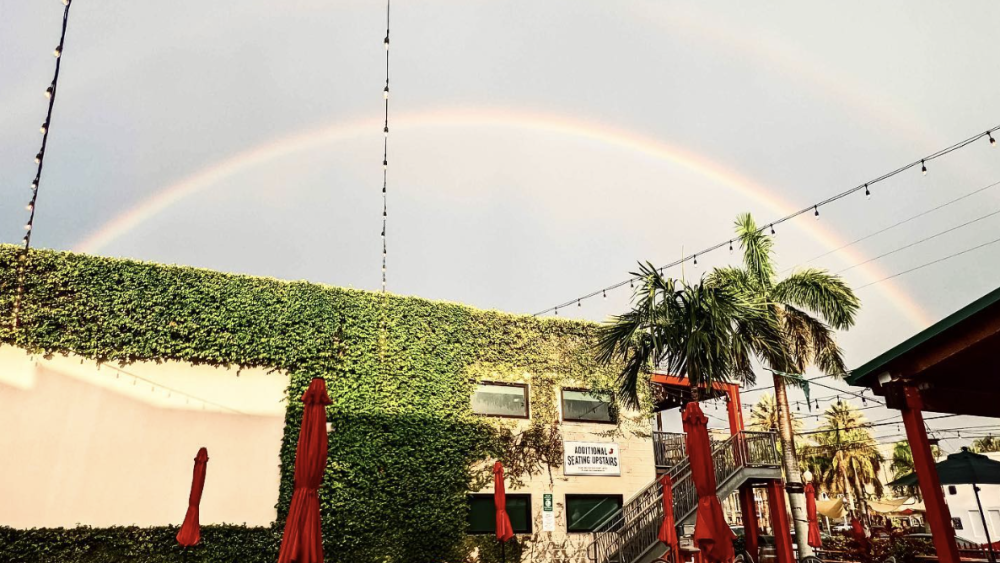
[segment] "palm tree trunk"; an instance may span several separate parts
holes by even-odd
[[[848,479],[846,471],[842,463],[838,465],[838,473],[840,477],[842,489],[844,493],[848,513],[853,517],[855,514],[855,505],[853,495],[853,486]]]
[[[786,482],[786,486],[791,485],[794,490],[801,491],[802,486],[801,477],[795,452],[794,436],[785,382],[781,375],[775,374],[774,378],[776,403],[778,412],[779,436],[782,446],[782,457]],[[808,543],[808,521],[805,506],[805,496],[803,492],[788,492],[788,498],[791,509],[799,560],[814,553],[812,548]]]

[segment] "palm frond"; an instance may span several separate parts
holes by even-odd
[[[744,265],[750,277],[761,286],[766,288],[771,286],[775,273],[772,256],[773,244],[773,239],[759,228],[750,213],[739,214],[735,222],[736,231],[743,254]]]
[[[860,306],[860,301],[851,289],[840,277],[821,270],[811,268],[796,272],[774,285],[770,297],[777,302],[791,305],[820,315],[826,323],[837,329],[846,329],[853,326],[856,314]]]

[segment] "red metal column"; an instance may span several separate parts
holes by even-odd
[[[726,386],[727,402],[727,407],[731,436],[745,430],[742,412],[739,390],[739,385],[730,384]]]
[[[748,483],[740,488],[739,493],[744,530],[746,550],[750,553],[754,561],[759,561],[759,544],[758,540],[759,532],[758,520],[754,495],[754,490]]]
[[[931,528],[933,540],[940,563],[959,563],[959,557],[949,509],[945,502],[935,464],[931,451],[922,414],[922,403],[918,390],[910,385],[903,388],[905,400],[905,408],[901,411],[914,462],[914,468],[925,504],[927,521]]]
[[[778,563],[795,563],[794,555],[791,542],[790,524],[785,502],[785,492],[781,480],[772,480],[767,483],[768,505],[769,503],[771,520],[775,540],[777,560]]]

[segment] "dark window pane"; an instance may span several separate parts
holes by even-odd
[[[478,494],[469,496],[470,509],[469,516],[469,532],[475,534],[495,533],[495,506],[492,494]],[[514,533],[531,533],[531,524],[530,495],[524,494],[508,494],[507,499],[507,510]]]
[[[622,505],[623,500],[621,495],[566,495],[567,531],[572,532],[586,532],[591,531],[620,509]]]
[[[479,384],[472,398],[472,409],[474,413],[487,415],[519,417],[527,418],[528,414],[526,399],[526,388],[522,386],[487,384]]]
[[[563,419],[568,420],[579,420],[603,422],[612,422],[613,420],[610,397],[595,396],[586,391],[570,390],[562,390],[563,402]]]

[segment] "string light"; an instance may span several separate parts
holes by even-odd
[[[603,295],[603,299],[606,300],[607,300],[607,295],[606,290],[604,290],[602,291]]]
[[[905,165],[851,188],[779,218],[764,224],[757,232],[762,233],[768,230],[772,236],[776,235],[776,225],[789,221],[809,211],[813,212],[814,217],[818,218],[819,214],[818,208],[835,202],[855,192],[863,191],[870,199],[872,186],[877,183],[888,179],[919,164],[923,173],[927,174],[926,162],[944,156],[962,148],[983,137],[990,139],[991,145],[996,143],[991,133],[999,131],[1000,126],[995,126],[985,131]],[[705,254],[728,245],[732,252],[733,246],[733,239],[727,239],[721,242],[665,265],[655,269],[661,273],[668,269],[679,265],[690,260],[695,260],[698,255]],[[612,290],[623,286],[627,283],[634,288],[633,280],[626,280],[573,299],[564,302],[533,314],[539,316],[559,308],[569,306],[578,299],[587,299],[597,296],[605,290]]]
[[[693,262],[696,267],[698,265],[697,254],[696,255],[695,253]]]
[[[733,242],[731,239],[729,242],[729,253],[732,254],[734,250],[733,247]]]
[[[389,82],[390,10],[390,0],[387,0],[386,9],[386,31],[383,43],[386,55],[385,76],[385,86],[383,92],[384,101],[383,144],[383,179],[382,192],[383,206],[381,235],[382,249],[381,290],[384,295],[387,288],[387,242],[386,238],[387,226],[387,180],[388,158],[388,143],[389,127],[388,123],[389,107]]]
[[[35,157],[36,173],[31,184],[32,195],[30,200],[26,206],[29,216],[24,226],[25,233],[22,239],[23,247],[19,256],[18,275],[18,284],[13,309],[13,327],[18,329],[20,322],[20,312],[24,289],[24,270],[33,232],[33,226],[37,205],[38,188],[42,173],[52,115],[54,106],[66,35],[71,0],[62,0],[64,7],[59,41],[53,52],[55,59],[55,66],[52,80],[44,92],[44,96],[48,101],[46,115],[40,130],[42,137],[41,145]]]
[[[991,146],[996,146],[996,141],[994,137],[992,136],[991,132],[987,131],[987,134],[989,142]]]

